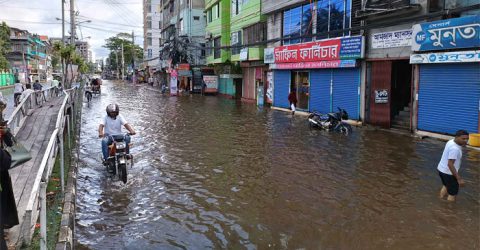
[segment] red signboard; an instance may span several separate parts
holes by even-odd
[[[188,64],[178,64],[177,69],[178,70],[190,70],[190,65]]]
[[[274,57],[275,63],[292,63],[307,62],[326,61],[361,58],[363,55],[363,39],[360,35],[355,37],[346,37],[331,39],[292,45],[276,47],[274,50]]]
[[[302,69],[323,68],[343,68],[356,67],[356,61],[354,60],[331,60],[329,61],[307,62],[289,63],[285,63],[271,64],[271,68],[274,69]]]

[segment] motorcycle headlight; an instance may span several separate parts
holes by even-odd
[[[117,142],[116,144],[116,148],[120,150],[125,149],[126,148],[126,144],[122,142]]]

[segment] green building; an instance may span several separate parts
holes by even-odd
[[[219,76],[219,80],[218,93],[250,102],[256,102],[259,87],[264,87],[264,85],[267,68],[263,62],[263,45],[249,46],[248,45],[266,40],[266,16],[261,14],[261,0],[206,0],[206,12],[207,17],[206,36],[208,40],[207,47],[213,47],[207,54],[207,64],[213,66],[215,74]],[[220,49],[220,47],[233,46],[228,48]]]

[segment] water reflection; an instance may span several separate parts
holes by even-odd
[[[97,249],[113,248],[140,249],[184,248],[191,249],[220,248],[245,248],[249,249],[280,248],[333,248],[338,249],[413,248],[479,248],[479,152],[467,150],[461,171],[467,183],[455,205],[438,200],[437,193],[441,184],[436,171],[436,165],[445,144],[432,140],[420,140],[381,131],[358,129],[349,137],[321,131],[310,130],[302,117],[290,118],[289,114],[255,107],[216,97],[167,97],[146,88],[106,82],[101,98],[95,98],[90,108],[84,106],[84,117],[81,139],[82,166],[78,175],[77,229],[76,236],[79,247]],[[140,134],[133,138],[136,165],[129,171],[129,182],[125,186],[108,179],[98,159],[100,148],[97,132],[98,121],[103,115],[105,106],[111,102],[118,102],[124,115]]]

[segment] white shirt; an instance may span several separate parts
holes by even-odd
[[[104,124],[104,133],[108,135],[115,135],[122,134],[122,126],[128,123],[126,121],[124,118],[121,114],[119,114],[116,119],[113,119],[107,115],[104,118],[101,123],[103,126]]]
[[[462,155],[462,149],[453,139],[449,141],[448,141],[443,152],[442,157],[438,165],[437,169],[441,172],[446,174],[453,175],[448,166],[448,160],[453,159],[455,160],[454,165],[455,168],[457,172],[459,171],[461,163]]]
[[[14,93],[22,93],[24,91],[23,84],[21,83],[15,83],[14,88]]]

